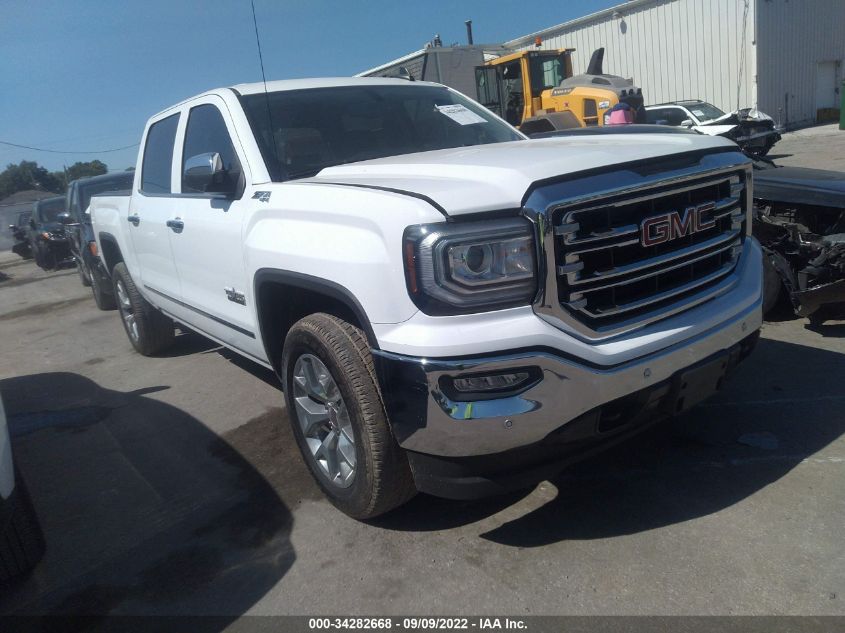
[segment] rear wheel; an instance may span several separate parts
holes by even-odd
[[[81,283],[84,287],[88,287],[92,285],[92,283],[88,272],[86,271],[84,263],[78,260],[77,259],[76,264],[77,270]]]
[[[359,328],[332,315],[317,313],[300,320],[290,330],[285,341],[282,362],[286,404],[294,435],[311,474],[330,501],[343,512],[356,519],[372,518],[402,505],[416,493],[406,455],[396,442],[389,427],[366,338]]]
[[[90,279],[92,291],[97,307],[101,310],[105,311],[114,310],[117,306],[114,295],[109,292],[107,288],[103,286],[103,283],[97,272],[92,271]]]
[[[127,335],[134,348],[142,355],[151,356],[163,351],[173,343],[175,336],[175,327],[173,321],[145,300],[138,290],[124,263],[120,262],[113,269],[114,296]]]

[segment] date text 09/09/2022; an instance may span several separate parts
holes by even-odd
[[[524,620],[518,619],[494,617],[479,617],[475,618],[457,617],[407,617],[401,618],[381,617],[375,618],[356,617],[352,618],[309,618],[308,625],[309,630],[389,630],[394,628],[402,630],[443,630],[447,629],[464,630],[476,629],[481,630],[526,630],[527,626]]]

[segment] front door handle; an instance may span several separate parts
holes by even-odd
[[[132,224],[137,227],[139,225],[140,221],[140,217],[137,213],[132,215],[128,216],[127,220]]]
[[[184,223],[181,219],[177,217],[177,218],[166,221],[166,226],[172,229],[176,233],[181,233],[184,227]]]

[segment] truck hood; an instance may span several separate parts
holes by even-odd
[[[736,148],[735,144],[722,138],[685,134],[631,134],[615,136],[556,137],[458,148],[410,154],[329,167],[313,177],[299,182],[344,184],[398,190],[428,197],[449,215],[459,215],[498,210],[519,208],[529,187],[535,182],[592,169],[697,150]]]

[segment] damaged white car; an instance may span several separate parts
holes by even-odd
[[[744,108],[727,114],[712,104],[699,100],[688,100],[677,102],[646,106],[647,123],[689,128],[711,136],[723,136],[735,142],[744,150],[759,156],[765,155],[781,137],[779,130],[770,116],[754,108]]]

